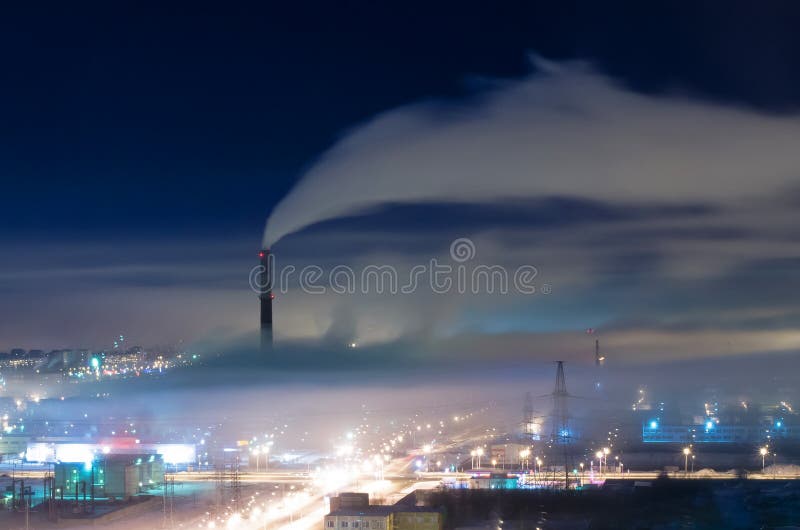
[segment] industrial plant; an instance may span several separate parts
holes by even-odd
[[[45,2],[7,2],[0,17],[2,64],[0,132],[0,530],[594,530],[603,529],[785,530],[800,528],[800,240],[800,2],[482,2],[123,2]]]

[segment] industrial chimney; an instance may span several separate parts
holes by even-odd
[[[261,349],[264,351],[271,349],[273,340],[272,301],[274,297],[272,290],[272,277],[270,249],[264,249],[259,252],[259,258],[262,269],[261,275],[259,283],[260,313]]]
[[[599,367],[603,365],[605,360],[605,356],[600,353],[599,339],[596,339],[595,344],[595,366]]]

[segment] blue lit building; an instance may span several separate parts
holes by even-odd
[[[647,443],[679,443],[683,444],[704,443],[730,443],[734,444],[757,443],[785,440],[800,440],[800,427],[786,425],[781,419],[768,424],[756,425],[725,425],[709,419],[704,424],[685,426],[687,425],[662,425],[658,419],[652,419],[644,423],[642,427],[642,442]]]

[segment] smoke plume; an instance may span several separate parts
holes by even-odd
[[[722,202],[782,192],[798,176],[800,120],[676,96],[658,96],[635,93],[581,64],[554,65],[537,60],[537,73],[521,81],[492,84],[490,88],[462,102],[422,102],[383,113],[346,136],[319,159],[269,217],[263,241],[269,246],[283,237],[318,222],[369,211],[385,203],[445,201],[474,202],[500,201],[507,198],[565,196],[616,202],[670,202],[693,201]]]

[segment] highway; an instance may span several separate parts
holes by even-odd
[[[291,484],[300,485],[313,481],[313,475],[306,472],[267,471],[257,472],[247,471],[238,473],[238,480],[243,483],[254,484]],[[407,472],[384,473],[384,479],[389,482],[403,482],[421,480],[429,481],[454,480],[468,480],[472,475],[468,472]],[[713,471],[705,469],[700,471],[692,472],[675,471],[667,473],[668,478],[679,479],[711,479],[728,480],[740,477],[733,471]],[[601,476],[597,472],[592,475],[596,480],[613,479],[654,480],[664,473],[658,470],[648,471],[627,471],[623,473],[605,473]],[[213,471],[199,471],[187,472],[170,473],[175,477],[176,482],[216,482],[221,480],[220,474]],[[746,473],[746,478],[757,480],[777,480],[800,479],[800,473],[780,473],[752,471]],[[47,472],[42,470],[17,470],[0,472],[0,476],[14,477],[18,479],[43,479]],[[479,471],[486,473],[490,472],[503,473],[501,469],[484,469]],[[590,472],[585,472],[584,477],[589,480]],[[541,476],[553,476],[542,471]],[[505,470],[509,473],[518,473],[519,471]],[[223,479],[230,480],[230,473]]]

